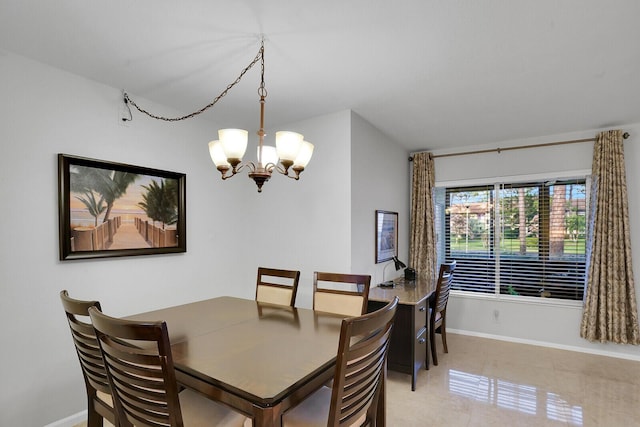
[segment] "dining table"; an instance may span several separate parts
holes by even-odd
[[[130,320],[165,321],[168,329],[177,381],[181,386],[195,390],[211,399],[222,403],[252,419],[254,427],[281,426],[283,414],[331,380],[334,375],[342,316],[301,308],[268,304],[234,297],[223,296],[128,316]],[[377,412],[377,425],[385,426],[385,395],[383,379]]]

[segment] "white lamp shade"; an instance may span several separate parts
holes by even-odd
[[[301,147],[297,157],[295,158],[294,163],[294,167],[297,166],[305,168],[309,162],[311,158],[313,153],[314,145],[306,141],[302,141]]]
[[[281,160],[285,160],[294,161],[298,155],[304,136],[298,133],[287,131],[277,131],[275,136],[276,142],[277,153]]]
[[[261,159],[261,164],[265,167],[270,163],[275,166],[279,160],[277,152],[275,147],[266,145],[262,147],[262,158],[259,153],[260,147],[257,147],[257,155],[258,159]]]
[[[248,138],[248,133],[246,130],[238,129],[220,129],[218,132],[224,153],[227,159],[242,159],[246,150]]]
[[[221,141],[216,140],[208,143],[210,156],[213,162],[216,166],[230,166],[225,155],[224,152]]]

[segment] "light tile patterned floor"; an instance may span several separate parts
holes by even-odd
[[[438,335],[439,365],[421,373],[418,378],[416,391],[411,393],[408,376],[390,371],[388,375],[387,418],[390,426],[568,426],[593,426],[614,427],[640,426],[640,362],[479,338],[452,334],[448,334],[449,353],[444,355]]]
[[[389,371],[387,386],[387,425],[391,427],[431,426],[462,427],[507,426],[584,426],[622,427],[640,426],[640,362],[466,336],[448,334],[449,354],[443,354],[439,335],[438,344],[439,365],[419,374],[416,391],[411,393],[409,375]]]

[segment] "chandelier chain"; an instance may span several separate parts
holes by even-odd
[[[200,114],[212,107],[223,97],[227,94],[230,89],[234,87],[251,68],[259,61],[261,61],[262,84],[259,90],[264,91],[266,97],[266,91],[264,88],[264,42],[262,42],[261,46],[256,56],[250,64],[242,70],[240,74],[233,83],[229,84],[224,91],[219,94],[213,101],[202,108],[189,114],[179,117],[165,117],[156,115],[138,106],[129,96],[125,91],[124,98],[125,103],[133,105],[138,111],[152,118],[169,122],[175,122],[191,118]]]
[[[262,41],[260,50],[261,62],[261,81],[260,86],[258,92],[259,96],[263,97],[267,97],[267,92],[265,87],[264,72],[265,74],[264,55],[264,41]]]

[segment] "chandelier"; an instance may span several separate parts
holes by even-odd
[[[305,140],[303,135],[296,132],[286,131],[279,131],[275,133],[275,146],[265,145],[264,117],[266,93],[264,75],[264,37],[261,37],[261,46],[255,58],[240,74],[236,80],[232,83],[209,104],[197,111],[181,117],[171,118],[155,115],[140,107],[124,92],[124,103],[129,109],[129,104],[133,105],[137,110],[152,118],[167,121],[178,121],[187,119],[200,114],[215,105],[219,99],[225,96],[229,90],[239,82],[247,71],[259,61],[261,65],[261,79],[258,91],[260,107],[260,116],[257,151],[257,162],[241,162],[247,148],[248,138],[248,131],[241,129],[219,129],[218,134],[218,139],[208,143],[210,156],[223,180],[233,177],[246,166],[249,170],[248,176],[257,184],[258,192],[262,192],[263,184],[269,180],[274,171],[293,179],[298,180],[312,157],[314,145]],[[126,121],[133,119],[129,113],[129,117],[121,120]]]
[[[248,132],[241,129],[222,129],[218,131],[219,139],[209,142],[209,148],[211,159],[221,173],[223,180],[232,177],[246,165],[250,169],[248,176],[255,181],[259,191],[261,193],[263,184],[270,179],[274,170],[297,181],[300,177],[300,173],[304,170],[311,158],[314,146],[305,140],[302,134],[286,131],[278,131],[275,135],[275,146],[264,145],[264,121],[265,99],[267,95],[264,78],[264,42],[262,42],[259,54],[261,65],[261,81],[258,90],[260,109],[260,126],[258,132],[257,163],[249,162],[245,164],[241,163],[247,147]],[[293,175],[289,175],[289,169],[293,171]]]

